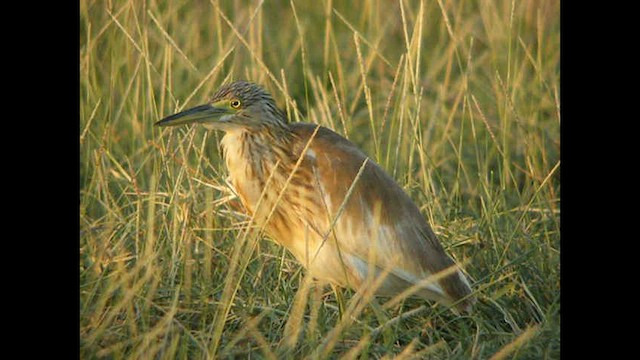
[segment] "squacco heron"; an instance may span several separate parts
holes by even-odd
[[[257,85],[242,80],[221,87],[206,104],[177,113],[158,121],[155,125],[166,126],[199,123],[207,129],[225,131],[221,143],[230,181],[247,212],[270,237],[288,249],[313,277],[327,281],[338,286],[358,289],[370,277],[380,277],[375,293],[382,296],[395,296],[413,287],[417,296],[452,307],[453,312],[469,312],[474,301],[469,283],[457,264],[446,254],[437,237],[413,201],[384,170],[348,140],[327,128],[311,123],[288,123],[285,115],[277,106],[271,95]]]

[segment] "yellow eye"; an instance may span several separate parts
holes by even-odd
[[[235,109],[236,109],[240,108],[241,104],[240,100],[236,99],[234,99],[230,101],[230,106]]]

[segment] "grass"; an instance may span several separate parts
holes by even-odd
[[[83,358],[418,358],[449,359],[560,358],[560,316],[559,1],[461,1],[457,0],[393,1],[80,1],[80,225],[80,353]],[[309,281],[300,265],[283,248],[247,227],[247,218],[238,213],[226,184],[218,144],[221,134],[194,127],[166,130],[153,127],[155,121],[184,107],[200,104],[223,82],[241,77],[262,84],[270,91],[291,120],[320,123],[351,139],[386,169],[415,200],[450,253],[466,267],[479,300],[472,315],[460,317],[437,305],[414,299],[392,303],[348,290],[339,293],[345,300],[340,304],[331,289]]]

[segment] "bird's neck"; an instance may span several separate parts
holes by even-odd
[[[227,132],[221,142],[225,160],[230,180],[245,206],[253,212],[262,192],[267,184],[273,185],[284,181],[281,177],[282,171],[275,171],[280,167],[289,168],[292,162],[295,163],[294,155],[288,150],[289,134],[274,134],[270,132],[251,132],[243,130]]]

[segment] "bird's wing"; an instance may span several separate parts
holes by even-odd
[[[311,142],[306,155],[310,160],[320,188],[321,195],[331,218],[333,227],[338,244],[342,247],[341,251],[354,255],[366,263],[374,251],[377,267],[392,267],[392,272],[410,283],[414,283],[426,277],[451,267],[455,264],[444,251],[437,238],[417,207],[409,197],[389,175],[378,165],[370,159],[351,142],[327,128],[320,127]],[[457,272],[437,282],[449,298],[458,299],[467,295],[471,289]],[[299,152],[304,148],[317,126],[313,124],[296,123],[290,124],[298,139],[297,146]],[[364,167],[358,175],[364,163]]]

